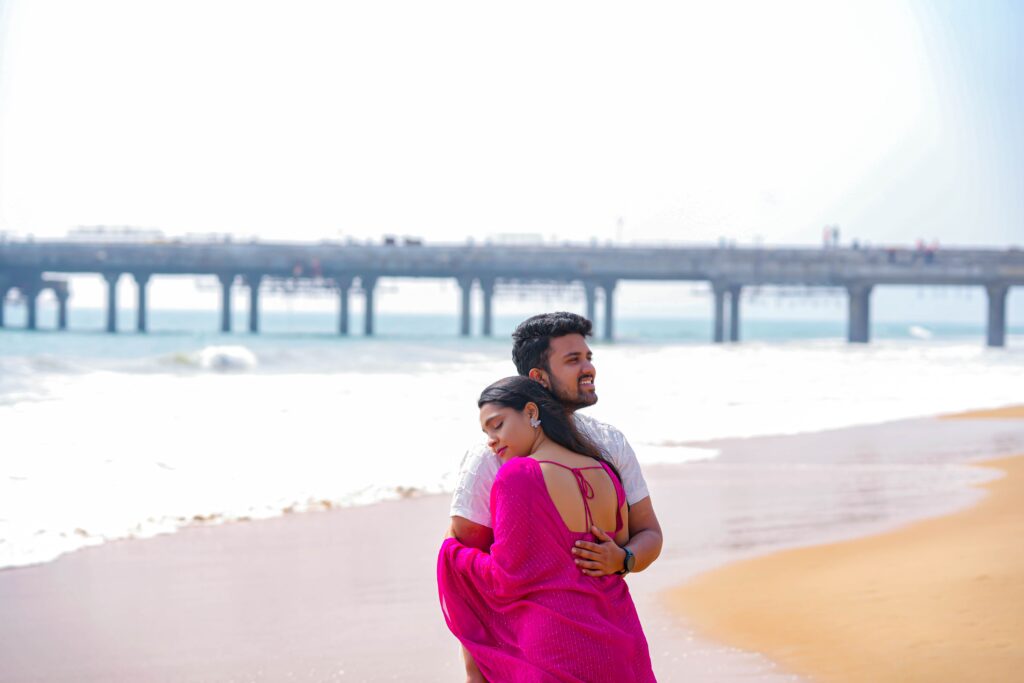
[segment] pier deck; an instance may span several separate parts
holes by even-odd
[[[606,339],[614,338],[614,291],[618,281],[709,281],[714,294],[712,339],[717,342],[739,339],[740,297],[743,287],[772,285],[845,288],[849,297],[849,341],[869,342],[870,298],[873,287],[880,285],[962,285],[984,287],[988,297],[988,345],[1005,345],[1007,293],[1010,287],[1024,284],[1024,252],[1016,249],[802,248],[467,244],[463,245],[299,243],[259,243],[158,241],[139,243],[48,241],[0,241],[0,328],[3,324],[3,301],[9,289],[19,289],[29,308],[28,327],[35,329],[35,299],[46,287],[56,291],[61,308],[61,328],[66,327],[67,287],[54,274],[100,273],[108,283],[107,330],[116,331],[116,282],[126,273],[133,277],[140,293],[136,329],[146,331],[146,288],[151,277],[162,275],[214,275],[220,279],[222,291],[221,331],[230,331],[231,288],[241,283],[250,293],[249,331],[259,331],[259,286],[270,279],[306,280],[339,292],[339,334],[348,334],[349,293],[357,280],[366,300],[366,334],[373,334],[373,299],[376,282],[382,277],[454,279],[462,289],[460,333],[469,335],[471,294],[476,286],[483,294],[484,334],[490,334],[495,284],[523,282],[574,282],[583,285],[589,318],[595,319],[597,289],[604,290],[603,332]]]

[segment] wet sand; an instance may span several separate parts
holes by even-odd
[[[890,532],[850,541],[789,550],[716,569],[666,594],[668,601],[707,637],[765,654],[789,670],[819,681],[1017,681],[1024,666],[1024,487],[1023,455],[981,464],[1006,475],[981,486],[989,494],[966,511],[918,522]],[[1003,420],[1024,418],[1024,409],[1015,407],[948,416],[961,420]]]
[[[156,538],[118,541],[72,553],[46,564],[0,571],[0,681],[137,681],[459,681],[459,652],[440,615],[435,584],[435,557],[447,520],[448,496],[428,496],[363,507],[289,515],[276,519],[191,528]],[[664,591],[707,570],[783,548],[861,536],[976,502],[980,493],[969,484],[989,477],[991,472],[964,464],[973,455],[1024,452],[1024,422],[928,419],[809,434],[718,442],[722,455],[714,461],[644,468],[667,541],[661,558],[649,570],[628,578],[651,648],[656,673],[661,681],[793,681],[794,676],[765,657],[697,635],[687,619],[665,605]]]

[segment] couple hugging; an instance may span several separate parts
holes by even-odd
[[[634,450],[617,429],[575,412],[596,402],[595,372],[586,338],[591,334],[591,322],[570,312],[537,315],[521,323],[513,334],[513,357],[519,376],[504,378],[485,388],[479,398],[480,422],[488,444],[470,450],[463,460],[451,509],[452,526],[439,554],[437,574],[441,608],[450,629],[462,644],[468,681],[530,681],[615,682],[654,681],[647,643],[623,576],[650,566],[661,551],[662,536]]]

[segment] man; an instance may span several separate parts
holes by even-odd
[[[641,571],[655,561],[662,549],[662,533],[636,456],[625,437],[613,427],[574,411],[597,402],[592,353],[585,340],[592,332],[592,323],[581,316],[565,311],[534,316],[522,322],[513,333],[513,360],[520,375],[527,376],[549,389],[574,416],[577,426],[601,448],[620,473],[629,506],[628,524],[630,539],[621,548],[604,531],[594,526],[591,530],[599,543],[578,541],[572,551],[581,571],[590,576]],[[463,460],[451,507],[451,534],[463,543],[487,551],[493,541],[490,511],[490,492],[501,462],[485,444],[469,449]],[[471,659],[467,657],[467,673],[469,682],[482,680]]]

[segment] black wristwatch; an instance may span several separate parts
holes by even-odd
[[[627,547],[623,547],[625,554],[623,565],[623,569],[617,573],[624,576],[634,570],[636,559],[632,551]]]

